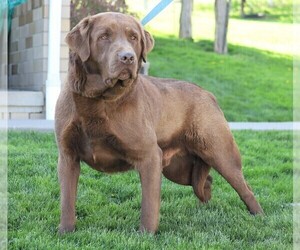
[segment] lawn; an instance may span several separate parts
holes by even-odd
[[[57,150],[52,133],[23,132],[9,132],[8,159],[9,210],[8,219],[8,249],[198,249],[292,249],[292,201],[293,197],[292,186],[292,132],[270,132],[236,131],[234,135],[240,148],[243,157],[244,173],[248,182],[252,187],[265,212],[265,216],[254,217],[249,214],[233,189],[216,172],[212,172],[214,180],[212,195],[212,199],[207,205],[199,205],[190,187],[182,187],[163,178],[161,215],[159,231],[155,236],[138,234],[141,195],[139,178],[137,172],[128,172],[124,174],[107,175],[83,166],[79,184],[77,207],[77,215],[78,219],[76,232],[62,236],[57,235],[57,226],[59,222],[59,190],[56,172]]]
[[[229,121],[293,121],[293,70],[293,62],[291,57],[274,53],[236,45],[229,45],[229,54],[225,56],[216,54],[212,50],[213,44],[209,41],[203,41],[196,42],[180,40],[170,37],[155,36],[156,44],[154,50],[150,53],[148,58],[150,62],[150,75],[162,77],[175,78],[182,79],[193,82],[212,92],[217,98],[220,105]]]
[[[195,2],[193,16],[193,41],[186,41],[178,39],[180,4],[175,1],[157,17],[144,27],[153,34],[156,41],[154,49],[149,55],[150,69],[150,75],[168,78],[177,78],[193,82],[212,92],[217,98],[220,105],[229,121],[293,121],[293,23],[282,23],[280,18],[274,18],[267,21],[257,20],[246,20],[231,18],[229,22],[228,40],[229,46],[229,55],[219,55],[213,52],[214,26],[214,15],[212,11],[213,1],[208,0]],[[138,12],[141,18],[149,11],[145,11],[142,4],[137,4],[135,0],[128,1],[131,10]],[[275,7],[272,13],[276,16],[281,11],[291,10],[291,0],[286,3],[284,10]],[[148,9],[156,5],[148,3]],[[275,4],[280,5],[279,1],[275,0]],[[300,24],[295,24],[298,28]]]

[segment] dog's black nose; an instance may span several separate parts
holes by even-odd
[[[130,52],[121,52],[118,54],[119,58],[119,59],[122,63],[127,64],[132,64],[135,60],[134,54]]]

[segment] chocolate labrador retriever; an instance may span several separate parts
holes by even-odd
[[[246,182],[241,169],[241,158],[236,144],[221,110],[212,94],[193,84],[179,80],[163,79],[140,75],[138,73],[142,63],[146,58],[147,53],[152,50],[154,43],[153,39],[137,20],[130,16],[118,13],[102,13],[84,19],[67,34],[66,41],[71,51],[69,65],[68,80],[60,94],[56,108],[55,127],[57,143],[59,149],[58,170],[61,192],[61,221],[59,229],[61,233],[73,231],[75,227],[75,201],[81,160],[97,170],[110,173],[135,169],[140,175],[142,189],[141,218],[140,231],[154,232],[158,229],[159,218],[161,179],[162,173],[170,180],[183,185],[191,185],[199,200],[206,203],[210,198],[212,177],[208,174],[211,166],[231,184],[252,214],[258,214],[263,212]]]

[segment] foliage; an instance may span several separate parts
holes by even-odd
[[[56,171],[57,151],[53,134],[26,132],[9,132],[8,182],[9,194],[8,235],[8,249],[139,249],[250,249],[292,249],[293,208],[291,204],[293,199],[292,176],[292,132],[266,132],[240,131],[234,133],[243,157],[244,174],[265,211],[265,216],[251,216],[248,212],[236,193],[222,177],[212,170],[213,180],[212,199],[207,205],[199,205],[191,187],[182,186],[163,179],[160,227],[158,232],[155,236],[137,233],[139,223],[141,192],[138,174],[134,172],[110,175],[100,173],[86,166],[82,166],[77,201],[77,227],[76,232],[62,236],[57,235],[57,228],[59,221],[59,188]]]
[[[93,15],[102,12],[106,12],[108,11],[113,12],[117,12],[128,13],[128,7],[125,2],[125,0],[71,0],[71,27],[74,27],[80,20],[89,15]]]
[[[293,0],[271,0],[273,1],[265,0],[246,0],[245,9],[245,14],[248,15],[248,18],[251,18],[251,16],[259,20],[271,21],[275,21],[289,23],[293,23]],[[241,4],[241,0],[231,0],[231,7],[230,16],[236,18],[241,18],[240,13]],[[203,2],[200,1],[195,4],[195,10],[206,11],[213,11],[214,5],[214,1],[212,0],[211,1]],[[274,4],[270,4],[271,1]]]
[[[270,1],[264,0],[265,1],[257,0],[247,0],[245,6],[245,14],[249,16],[250,17],[254,17],[258,14],[257,18],[258,17],[260,16],[265,18],[268,20],[275,20],[273,19],[283,22],[288,22],[292,23],[293,21],[293,1],[291,0],[274,0]],[[232,1],[232,5],[231,12],[232,16],[236,17],[240,16],[240,0],[234,0]]]

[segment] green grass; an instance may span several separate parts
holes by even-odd
[[[212,92],[217,98],[220,105],[229,121],[293,121],[292,99],[293,91],[293,63],[291,57],[283,55],[235,45],[229,45],[229,55],[219,55],[213,52],[213,44],[209,41],[204,41],[196,42],[180,40],[170,37],[155,37],[156,44],[154,50],[150,53],[148,58],[150,62],[150,75],[162,77],[182,79],[193,82]]]
[[[85,166],[82,167],[78,194],[77,209],[78,222],[76,232],[62,236],[57,235],[57,226],[59,222],[59,189],[56,171],[57,151],[53,134],[49,134],[29,132],[9,132],[9,139],[8,180],[9,190],[8,238],[9,249],[157,249],[292,249],[292,201],[293,197],[292,186],[292,132],[262,132],[244,131],[234,133],[243,157],[244,173],[248,181],[265,211],[265,216],[254,217],[249,215],[245,207],[231,187],[217,173],[211,172],[214,178],[212,199],[208,204],[200,206],[191,188],[178,185],[164,179],[162,186],[162,194],[161,217],[159,231],[155,236],[138,233],[140,210],[140,184],[137,172],[128,172],[124,174],[109,175],[100,173]]]
[[[228,55],[218,55],[213,52],[214,28],[215,23],[214,14],[204,5],[213,7],[213,1],[206,1],[196,1],[192,19],[193,23],[193,35],[194,41],[183,41],[178,38],[180,6],[179,2],[174,2],[145,27],[154,35],[156,42],[154,49],[149,55],[150,67],[150,75],[168,78],[177,78],[193,82],[212,92],[217,98],[220,105],[229,121],[293,121],[293,24],[276,20],[266,22],[230,18],[229,24],[228,37],[229,51]],[[132,11],[137,11],[142,18],[146,13],[141,4],[137,4],[137,0],[127,1]],[[284,5],[286,9],[291,9],[292,4],[290,0],[282,2],[274,0],[276,6]],[[273,14],[284,10],[278,7],[273,9]],[[249,1],[258,4],[258,0]],[[266,2],[259,7],[266,7]]]
[[[215,22],[213,11],[214,1],[209,0],[195,1],[192,19],[193,36],[194,41],[183,41],[178,38],[180,7],[180,3],[175,1],[159,15],[144,27],[154,35],[156,42],[154,49],[149,55],[150,67],[150,75],[168,78],[177,78],[193,82],[212,92],[217,98],[220,105],[229,121],[293,121],[293,115],[293,29],[300,25],[281,21],[277,18],[264,22],[256,20],[230,18],[228,32],[229,55],[218,55],[213,52],[213,46]],[[286,11],[291,15],[292,1],[288,0],[284,1],[274,0],[275,7],[269,10],[270,14],[284,16]],[[138,12],[141,18],[148,12],[143,8],[143,4],[138,4],[138,0],[129,0],[128,3],[132,11]],[[268,9],[267,1],[249,0],[248,3],[260,8]],[[237,1],[233,1],[233,13],[237,11]],[[149,4],[149,9],[154,6]]]

